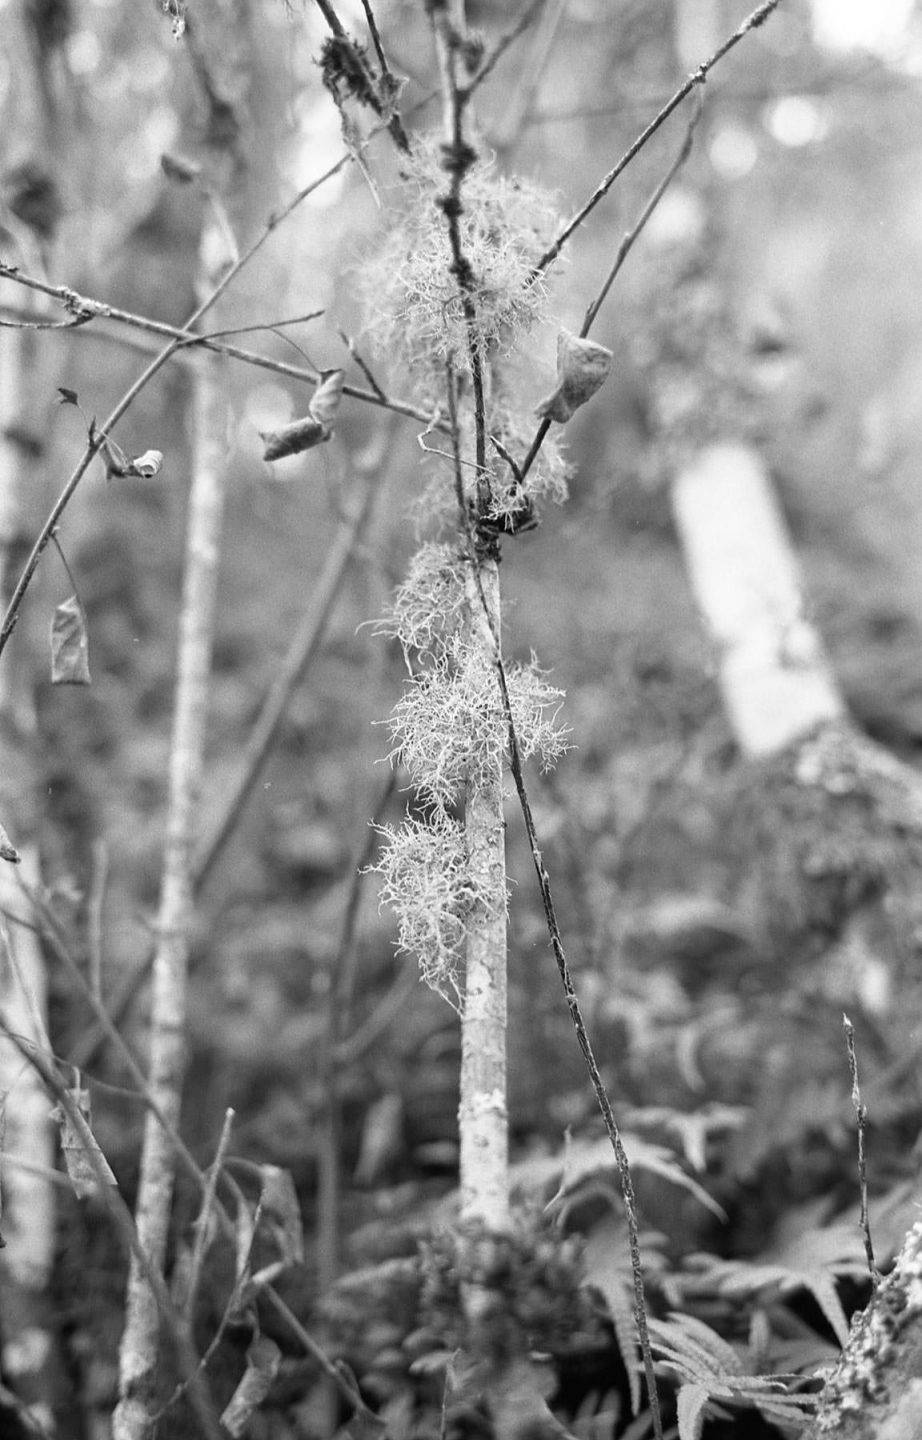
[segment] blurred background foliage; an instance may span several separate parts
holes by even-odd
[[[619,279],[594,333],[616,352],[612,381],[567,430],[571,499],[504,550],[508,654],[537,657],[563,689],[574,748],[551,775],[530,777],[539,834],[558,895],[564,936],[613,1103],[632,1139],[655,1313],[697,1316],[769,1370],[804,1370],[833,1355],[843,1316],[867,1295],[857,1221],[854,1128],[840,1011],[854,1019],[871,1121],[872,1216],[884,1258],[908,1224],[919,1172],[918,836],[899,836],[859,801],[835,823],[803,803],[785,766],[746,767],[735,753],[673,532],[667,486],[681,446],[717,431],[753,438],[770,464],[833,668],[859,726],[912,764],[922,743],[919,456],[922,452],[922,182],[918,151],[922,17],[909,5],[887,42],[840,46],[805,0],[787,0],[708,80],[693,155]],[[402,689],[403,658],[371,631],[417,542],[412,503],[429,476],[415,423],[346,399],[334,441],[267,471],[256,432],[304,412],[303,386],[228,361],[230,493],[201,833],[208,836],[262,702],[356,487],[355,457],[379,443],[378,501],[324,636],[237,829],[202,891],[195,946],[186,1135],[207,1164],[227,1105],[235,1108],[234,1153],[291,1169],[304,1213],[308,1259],[287,1278],[293,1302],[408,1433],[430,1433],[441,1391],[409,1379],[407,1337],[446,1306],[435,1249],[420,1270],[380,1270],[412,1256],[455,1184],[458,1041],[455,1015],[409,973],[369,879],[355,889],[356,867],[372,859],[370,820],[397,820],[408,797],[387,787],[385,719]],[[158,8],[57,1],[63,41],[48,48],[49,81],[61,111],[60,226],[49,279],[140,314],[180,325],[194,306],[203,188],[172,184],[159,163],[166,150],[212,165],[216,125],[238,126],[233,218],[242,239],[341,154],[340,120],[315,63],[325,28],[312,5],[236,4],[233,41],[219,61],[224,107],[205,97],[189,52]],[[104,996],[113,996],[147,951],[159,877],[188,452],[182,358],[159,375],[118,428],[125,449],[165,451],[159,478],[107,483],[97,466],[68,512],[61,536],[89,619],[93,688],[54,688],[38,673],[47,903],[82,965],[101,908]],[[577,1157],[601,1133],[549,954],[524,840],[511,807],[511,1125],[527,1214],[560,1186],[553,1234],[583,1236],[596,1289],[573,1301],[572,1254],[535,1260],[531,1294],[567,1295],[565,1322],[550,1300],[535,1329],[557,1369],[549,1390],[576,1434],[629,1433],[628,1382],[614,1342],[629,1283],[610,1173]],[[540,180],[570,215],[692,68],[748,13],[746,4],[569,1],[542,58],[526,30],[478,98],[477,122],[501,169]],[[352,337],[391,395],[410,388],[364,345],[356,275],[399,179],[400,158],[382,136],[294,212],[221,304],[222,330],[323,310],[310,324],[241,339],[284,361],[358,373],[342,335]],[[653,140],[571,244],[532,356],[535,402],[549,389],[557,323],[576,328],[622,236],[677,149],[685,121],[678,116]],[[64,1201],[59,1284],[88,1409],[105,1412],[122,1277],[102,1218]],[[54,1046],[86,1062],[97,1136],[128,1195],[133,1185],[141,1107],[121,1090],[125,1077],[52,958]],[[88,414],[104,415],[145,360],[143,332],[94,324],[40,338]],[[377,12],[411,134],[439,123],[433,63],[421,5],[382,1]],[[319,1381],[292,1358],[258,1435],[322,1435]],[[83,441],[81,417],[35,395],[51,502]],[[12,115],[0,143],[7,236],[26,227]],[[780,1433],[751,1409],[709,1419],[706,1435]],[[469,4],[469,20],[493,40],[514,18],[506,4]],[[26,604],[49,609],[66,581],[50,555]],[[692,386],[684,425],[662,423],[668,374]],[[144,992],[123,1019],[126,1035],[143,1047]],[[177,1246],[193,1214],[191,1195],[177,1221]],[[361,34],[360,5],[336,9]],[[335,1275],[377,1265],[352,1285]]]

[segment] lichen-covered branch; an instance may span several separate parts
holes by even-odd
[[[909,1231],[892,1272],[878,1285],[866,1309],[853,1319],[849,1340],[822,1393],[815,1419],[801,1440],[822,1440],[833,1435],[838,1440],[918,1440],[922,1410],[922,1220]]]

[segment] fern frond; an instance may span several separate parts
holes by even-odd
[[[704,1416],[717,1414],[720,1408],[715,1402],[740,1408],[754,1408],[783,1429],[799,1430],[805,1414],[815,1405],[815,1397],[794,1392],[789,1387],[797,1377],[746,1373],[747,1358],[697,1317],[673,1313],[668,1321],[650,1320],[649,1325],[653,1349],[681,1380],[677,1401],[680,1440],[699,1440]]]

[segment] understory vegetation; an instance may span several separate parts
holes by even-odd
[[[248,1436],[253,1440],[552,1440],[819,1436],[825,1385],[919,1216],[922,831],[914,471],[914,271],[900,319],[887,287],[900,255],[905,154],[875,138],[918,116],[918,83],[908,63],[848,60],[817,45],[806,0],[757,5],[354,3],[151,5],[135,33],[116,7],[11,0],[0,207],[0,823],[2,1192],[0,1434],[73,1440]],[[788,676],[827,662],[836,713],[773,750],[752,754],[733,708],[725,635],[696,605],[672,509],[676,476],[722,443],[746,447],[770,470],[809,598],[785,640]],[[848,305],[859,256],[869,267],[860,325]],[[878,216],[892,225],[894,256],[879,261]],[[870,203],[842,238],[856,188]]]

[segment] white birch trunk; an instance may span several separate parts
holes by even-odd
[[[157,926],[158,941],[153,970],[149,1080],[151,1094],[170,1125],[178,1129],[185,1056],[186,982],[192,906],[191,873],[202,777],[226,462],[226,408],[220,363],[209,357],[197,369],[194,409],[193,468],[181,613],[163,880]],[[138,1265],[132,1260],[127,1297],[126,1322],[120,1350],[119,1402],[113,1420],[113,1440],[142,1440],[151,1434],[151,1416],[157,1398],[159,1318],[155,1298]],[[145,1123],[136,1216],[139,1242],[155,1270],[163,1272],[174,1184],[174,1155],[170,1138],[150,1112]]]
[[[461,1220],[476,1220],[495,1233],[509,1228],[508,1167],[508,1124],[506,1095],[507,939],[505,846],[503,806],[503,725],[497,696],[496,738],[487,773],[469,780],[466,795],[466,836],[471,880],[478,893],[487,898],[470,917],[467,933],[459,1112]],[[472,573],[468,584],[472,642],[482,647],[486,665],[492,668],[495,648],[493,634],[500,634],[500,597],[498,565],[493,561],[483,561],[480,571],[483,593],[491,613],[492,633],[483,612],[483,605]]]
[[[5,1133],[2,1175],[4,1251],[0,1252],[0,1366],[7,1381],[45,1432],[57,1435],[69,1408],[50,1284],[55,1250],[55,1201],[49,1177],[55,1166],[55,1140],[48,1097],[33,1067],[25,1065],[17,1047],[0,1034],[0,1097],[5,1103]],[[48,415],[40,413],[54,392],[46,352],[30,332],[0,329],[0,608],[5,609],[32,537],[43,494],[44,457],[27,442],[35,435],[43,437]],[[23,858],[21,868],[0,861],[0,907],[28,919],[28,903],[18,884],[17,870],[30,885],[39,883],[36,724],[34,705],[36,610],[32,608],[0,663],[0,819]],[[4,46],[8,59],[2,120],[10,127],[5,159],[9,169],[21,164],[53,185],[61,160],[48,62],[36,42],[35,17],[24,0],[13,0],[4,13]],[[0,1025],[38,1045],[47,1046],[46,975],[41,947],[34,931],[10,924],[0,947]],[[50,243],[56,215],[50,204],[41,238],[13,215],[4,217],[19,250],[18,258],[6,244],[6,257],[41,269],[44,242]],[[9,285],[4,291],[18,304],[22,294]]]
[[[0,1033],[0,1098],[4,1103],[5,1132],[2,1176],[4,1250],[0,1252],[0,1289],[2,1296],[0,1365],[8,1383],[46,1431],[55,1435],[63,1374],[49,1288],[55,1249],[55,1202],[49,1177],[56,1164],[54,1129],[49,1115],[51,1103],[34,1068],[25,1064],[17,1046]],[[35,750],[36,731],[31,645],[36,629],[30,614],[0,664],[0,820],[22,857],[21,868],[0,860],[0,908],[29,920],[29,905],[18,883],[19,874],[32,886],[39,883]],[[27,548],[29,516],[26,496],[40,494],[40,468],[15,437],[28,425],[24,375],[35,369],[26,363],[34,337],[5,329],[0,332],[0,603],[5,608]],[[8,925],[0,949],[0,1030],[16,1033],[36,1045],[47,1046],[47,989],[44,960],[36,932],[19,925]]]
[[[845,706],[827,661],[819,634],[804,614],[804,600],[797,566],[783,518],[764,467],[755,450],[740,443],[708,446],[675,478],[672,501],[692,589],[718,650],[719,680],[734,734],[743,752],[749,757],[770,756],[825,723],[844,720]]]

